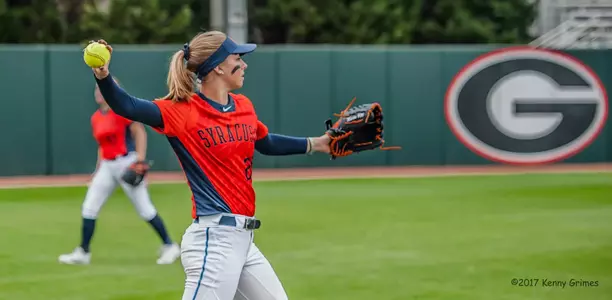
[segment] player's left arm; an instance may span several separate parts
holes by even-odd
[[[255,143],[255,147],[258,152],[264,155],[276,156],[302,154],[308,154],[318,152],[329,153],[329,137],[325,135],[318,137],[297,137],[271,133],[269,133],[267,127],[258,120],[257,136],[260,137]]]
[[[135,145],[135,149],[137,153],[138,157],[138,161],[143,161],[146,159],[147,143],[147,133],[142,123],[136,122],[132,122],[129,126],[130,131],[134,139]]]
[[[255,142],[256,150],[262,154],[275,156],[301,154],[307,154],[317,152],[329,153],[328,138],[327,136],[315,137],[297,137],[271,133],[268,133],[265,137]]]

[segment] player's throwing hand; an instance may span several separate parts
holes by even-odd
[[[109,74],[109,69],[108,67],[111,59],[109,58],[103,66],[98,68],[92,68],[94,74],[97,79],[102,79],[106,78]],[[97,41],[97,42],[106,46],[110,53],[112,58],[112,53],[113,49],[112,48],[105,40],[101,39]],[[95,41],[90,41],[90,43],[94,42]]]

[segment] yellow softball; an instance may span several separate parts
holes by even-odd
[[[109,50],[107,49],[105,45],[97,42],[93,42],[88,45],[84,50],[84,60],[87,65],[92,68],[98,68],[104,66],[109,59],[111,55]]]

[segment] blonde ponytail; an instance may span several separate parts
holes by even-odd
[[[169,68],[167,82],[169,93],[164,97],[175,102],[187,101],[194,92],[195,80],[195,73],[198,67],[219,48],[226,38],[224,33],[218,31],[202,32],[197,35],[188,43],[184,45],[184,49],[176,52],[172,57]],[[184,58],[187,54],[187,59]]]
[[[184,60],[184,52],[181,50],[175,53],[172,58],[170,63],[167,81],[169,92],[165,97],[165,99],[169,99],[174,102],[187,101],[193,92],[194,80],[195,75],[192,71],[188,70]]]

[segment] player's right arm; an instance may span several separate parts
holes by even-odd
[[[189,111],[189,105],[172,105],[171,101],[160,100],[154,101],[150,101],[137,98],[130,95],[117,85],[110,73],[109,68],[110,58],[103,67],[96,68],[92,68],[95,78],[101,93],[112,110],[119,115],[127,119],[145,124],[151,127],[158,132],[170,136],[176,136],[184,127],[187,121],[186,117]],[[112,47],[103,40],[98,40],[98,42],[104,44],[111,53],[113,52]]]
[[[107,74],[109,75],[101,79],[95,78],[101,93],[105,100],[114,112],[121,116],[130,120],[142,123],[154,127],[163,127],[162,115],[158,106],[153,103],[153,102],[135,97],[129,94],[119,86],[116,83],[113,79],[111,74]]]
[[[127,119],[145,124],[154,127],[163,127],[162,114],[157,106],[152,102],[131,96],[115,83],[109,71],[109,67],[110,59],[101,67],[97,68],[92,68],[95,78],[101,93],[107,103],[115,113]],[[113,48],[103,40],[98,40],[98,42],[104,44],[112,55]]]

